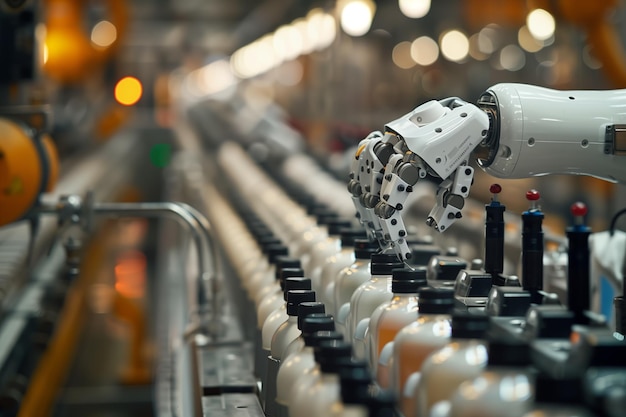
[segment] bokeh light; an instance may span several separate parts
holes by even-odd
[[[401,12],[406,16],[410,18],[421,18],[427,15],[430,10],[431,4],[431,0],[399,0],[399,7]]]
[[[500,52],[500,64],[502,68],[511,71],[519,71],[525,66],[526,62],[526,58],[524,52],[521,48],[516,45],[511,44],[504,47]]]
[[[114,94],[116,101],[121,104],[127,106],[131,106],[137,103],[142,97],[143,89],[141,82],[136,78],[131,76],[127,76],[119,80],[116,85],[114,90]]]
[[[413,41],[411,44],[410,53],[411,58],[418,64],[422,66],[428,66],[433,64],[439,58],[439,48],[435,40],[427,36],[421,36]]]
[[[399,42],[393,49],[392,54],[392,59],[395,65],[403,69],[408,69],[413,67],[416,63],[411,56],[411,43],[407,41]]]
[[[534,9],[527,15],[526,24],[532,36],[536,39],[542,41],[546,40],[553,36],[555,31],[556,25],[554,17],[547,11],[543,9]]]
[[[466,35],[458,30],[450,30],[441,37],[440,44],[441,52],[444,57],[450,61],[457,62],[463,61],[467,56],[469,52],[469,41]]]
[[[544,42],[537,39],[531,34],[527,26],[525,25],[519,29],[518,34],[518,42],[521,47],[527,52],[534,53],[540,51],[544,46]]]
[[[115,26],[109,21],[104,20],[97,23],[93,28],[91,32],[91,41],[94,46],[101,48],[106,48],[112,45],[117,39],[117,30]]]
[[[365,35],[369,31],[374,15],[373,3],[363,0],[353,0],[346,3],[341,10],[340,24],[343,31],[350,36],[357,37]]]
[[[489,58],[490,54],[481,51],[480,44],[480,34],[475,32],[469,39],[469,55],[474,59],[478,61],[483,61]]]

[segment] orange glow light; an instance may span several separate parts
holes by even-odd
[[[133,299],[142,298],[145,294],[147,267],[147,262],[145,254],[136,250],[130,250],[120,255],[114,268],[115,278],[115,289],[122,296]]]
[[[140,100],[143,91],[141,82],[135,77],[127,76],[118,81],[116,85],[114,90],[115,98],[120,104],[127,106],[131,106],[135,104]]]

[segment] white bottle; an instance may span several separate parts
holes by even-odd
[[[489,318],[484,314],[474,314],[462,311],[454,313],[452,317],[452,326],[450,343],[430,355],[423,363],[421,367],[421,375],[413,395],[418,416],[428,416],[433,405],[440,402],[448,401],[457,388],[462,382],[478,377],[487,364],[487,343],[484,338],[489,326]]]
[[[371,317],[369,325],[368,336],[366,340],[366,350],[368,354],[368,361],[369,369],[375,374],[380,353],[383,347],[394,339],[396,335],[401,329],[415,320],[418,308],[418,290],[427,285],[425,267],[415,269],[407,268],[396,269],[392,270],[392,282],[391,287],[393,295],[392,299],[376,308]]]
[[[327,258],[320,271],[320,291],[318,292],[320,300],[325,303],[329,312],[334,312],[334,284],[341,270],[352,265],[355,261],[355,239],[366,237],[365,232],[362,227],[341,230],[341,249],[338,253],[334,254]]]
[[[270,313],[264,321],[261,330],[261,336],[260,345],[256,345],[255,358],[255,367],[258,371],[262,385],[265,381],[267,373],[267,358],[271,352],[271,341],[273,336],[281,324],[285,322],[288,318],[286,311],[287,295],[288,291],[293,290],[310,290],[311,286],[310,279],[301,277],[290,277],[285,280],[285,286],[284,301],[279,308]]]
[[[319,242],[325,240],[328,236],[328,229],[324,223],[326,218],[337,217],[337,215],[327,210],[318,212],[317,216],[317,224],[305,232],[299,240],[289,247],[294,257],[300,258],[305,272],[311,259],[312,248]]]
[[[454,305],[453,290],[448,288],[431,288],[427,287],[421,289],[419,293],[419,311],[417,320],[403,328],[395,337],[391,348],[392,360],[389,377],[391,388],[398,396],[400,409],[405,416],[415,416],[414,404],[410,397],[413,391],[411,384],[417,382],[415,374],[420,371],[423,361],[434,351],[443,347],[448,342],[451,332],[451,315]],[[389,358],[385,358],[381,353],[380,363],[389,362]],[[380,378],[384,374],[379,366],[376,378]]]
[[[346,358],[341,360],[336,361],[329,373],[335,374],[334,377],[325,380],[321,378],[318,385],[316,385],[317,391],[312,390],[311,395],[313,396],[317,395],[317,400],[313,401],[314,407],[308,411],[307,417],[310,417],[322,415],[329,416],[333,414],[335,410],[343,409],[343,397],[345,392],[349,401],[350,395],[359,396],[363,400],[367,398],[371,382],[371,378],[365,361],[355,360],[350,358]]]
[[[372,401],[372,396],[371,392],[373,383],[369,372],[363,368],[347,368],[340,372],[340,399],[331,405],[329,415],[333,417],[365,417],[368,413],[368,403]]]
[[[258,282],[264,279],[264,276],[270,272],[270,267],[271,265],[268,259],[267,251],[270,246],[274,246],[281,245],[281,241],[272,234],[268,235],[264,234],[259,236],[257,240],[263,255],[261,262],[254,266],[242,284],[250,300],[254,300],[253,294],[251,288]]]
[[[275,271],[274,280],[271,285],[268,285],[260,291],[264,294],[260,297],[256,297],[257,302],[255,304],[257,312],[263,306],[278,298],[280,300],[284,291],[283,283],[284,279],[283,276],[304,276],[303,270],[300,275],[292,274],[283,274],[283,269],[287,269],[296,268],[301,270],[301,264],[298,259],[283,255],[281,255],[274,258]]]
[[[346,322],[347,331],[346,338],[353,343],[353,352],[356,358],[365,359],[365,337],[370,317],[376,308],[380,305],[392,299],[391,285],[392,273],[393,268],[402,268],[403,264],[395,254],[374,254],[371,258],[370,272],[371,276],[369,280],[359,286],[353,294],[350,301],[350,308]]]
[[[294,383],[290,395],[290,401],[288,405],[289,417],[304,417],[312,407],[311,405],[313,389],[320,381],[324,373],[322,370],[322,363],[325,369],[334,367],[336,362],[344,358],[351,358],[352,346],[344,341],[323,341],[314,351],[316,366],[307,372],[301,374]]]
[[[266,246],[265,251],[268,258],[269,265],[266,271],[261,274],[255,275],[250,283],[248,293],[249,297],[255,302],[256,307],[260,301],[258,296],[262,289],[267,287],[272,288],[272,284],[275,282],[276,267],[274,263],[277,257],[288,255],[288,251],[287,247],[281,244]]]
[[[263,387],[264,403],[265,416],[274,417],[276,414],[276,378],[284,350],[286,349],[288,345],[300,335],[300,331],[297,326],[298,315],[298,307],[300,303],[315,301],[315,292],[310,290],[291,290],[287,292],[287,305],[286,310],[288,319],[280,325],[272,337],[271,344],[270,354],[267,358],[267,369]]]
[[[349,303],[352,295],[359,286],[370,279],[371,257],[378,249],[378,245],[366,239],[355,239],[355,260],[353,264],[348,267],[341,270],[336,279],[333,291],[334,304],[334,310],[330,310],[335,317],[337,330],[346,335],[346,329],[345,325],[349,310]]]
[[[281,362],[281,366],[291,355],[301,351],[305,346],[305,338],[319,331],[335,331],[335,325],[333,316],[323,312],[324,304],[319,302],[307,302],[299,304],[298,313],[298,328],[301,332],[300,336],[290,343],[285,350]]]
[[[316,363],[314,353],[315,348],[320,346],[321,342],[327,340],[334,340],[341,341],[343,337],[340,333],[333,331],[319,331],[311,334],[305,334],[304,339],[305,345],[303,349],[285,358],[285,361],[281,363],[277,376],[276,408],[278,417],[285,417],[289,415],[288,411],[290,402],[293,398],[292,392],[300,378],[304,378],[299,383],[301,387],[307,385],[308,377],[313,378],[312,373],[316,367]],[[351,354],[350,350],[347,355]]]
[[[316,356],[320,372],[314,383],[309,386],[304,396],[297,399],[298,403],[293,414],[290,408],[290,416],[309,417],[329,415],[331,405],[340,398],[339,372],[344,363],[352,360],[347,356],[340,357],[333,353]],[[320,347],[326,344],[338,346],[336,342],[324,342]]]
[[[312,281],[312,287],[316,292],[320,292],[321,288],[321,268],[329,257],[338,253],[341,251],[341,230],[351,226],[350,222],[339,218],[335,218],[327,222],[328,233],[328,237],[325,239],[316,243],[311,250],[311,256],[308,265],[308,270],[305,270]]]
[[[280,267],[279,263],[277,266],[277,274],[279,274],[279,284],[277,289],[273,293],[268,295],[257,307],[257,325],[260,330],[268,316],[274,311],[282,306],[285,302],[285,279],[293,277],[304,277],[304,271],[298,267]],[[292,289],[311,289],[310,287],[308,288],[289,288]]]
[[[534,378],[529,371],[530,357],[528,345],[511,338],[501,341],[488,341],[488,364],[485,370],[475,379],[463,382],[454,393],[450,401],[449,412],[449,417],[467,417],[479,415],[485,417],[514,417],[522,416],[532,409],[534,400]]]

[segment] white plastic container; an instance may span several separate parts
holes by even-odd
[[[392,270],[392,286],[393,298],[388,302],[381,304],[374,312],[370,320],[366,348],[368,355],[368,364],[371,371],[375,374],[380,353],[383,347],[394,339],[396,335],[401,329],[415,320],[418,308],[418,290],[427,285],[426,276],[426,270],[424,267],[415,269],[405,268]]]
[[[412,396],[415,402],[415,408],[418,416],[429,416],[433,405],[440,402],[448,401],[462,382],[478,377],[487,364],[487,343],[484,337],[489,325],[488,316],[476,314],[460,312],[452,315],[452,326],[451,341],[445,347],[434,352],[424,361],[421,367],[421,376]]]
[[[371,275],[370,279],[358,287],[351,297],[349,311],[346,321],[346,326],[347,330],[346,339],[352,342],[353,346],[353,353],[356,358],[365,359],[365,338],[370,317],[376,308],[380,305],[391,300],[392,296],[391,287],[391,273],[394,268],[402,268],[403,264],[398,259],[396,255],[386,254],[373,254],[371,260],[370,271]]]
[[[306,417],[323,416],[330,414],[331,405],[340,399],[340,384],[339,373],[343,362],[350,361],[350,358],[346,356],[338,356],[335,352],[331,351],[331,353],[319,354],[315,357],[319,365],[320,374],[314,383],[309,386],[304,396],[293,401],[299,401],[293,412],[290,408],[290,416]],[[328,345],[335,346],[342,346],[342,348],[350,348],[346,343],[334,342],[323,342],[320,347]],[[321,351],[327,352],[327,348]]]
[[[274,311],[282,306],[285,302],[285,280],[292,277],[304,277],[304,271],[298,267],[282,267],[278,272],[280,275],[280,281],[281,285],[271,294],[265,297],[265,299],[257,306],[257,325],[260,330],[268,316]],[[311,289],[310,282],[308,287],[298,288],[293,287],[289,289]]]
[[[286,311],[287,291],[299,289],[311,290],[309,278],[295,277],[290,277],[285,280],[285,285],[284,302],[277,309],[270,313],[264,321],[261,329],[260,344],[257,344],[255,351],[255,370],[264,384],[267,373],[267,358],[270,354],[272,337],[278,329],[280,325],[289,318]]]
[[[301,333],[297,326],[298,318],[298,307],[300,303],[315,301],[315,292],[310,290],[291,290],[287,292],[287,304],[286,311],[289,318],[279,326],[272,338],[271,343],[270,354],[267,359],[267,371],[263,386],[264,404],[265,415],[269,417],[274,417],[276,414],[275,397],[276,399],[276,378],[282,357],[284,351],[290,343],[296,339]]]
[[[288,248],[280,244],[275,245],[271,245],[265,248],[265,251],[267,255],[269,264],[267,270],[262,273],[253,276],[253,278],[249,285],[248,294],[251,299],[255,302],[255,308],[260,303],[259,294],[263,288],[272,288],[275,281],[276,267],[274,263],[276,258],[279,256],[284,256],[288,255]]]
[[[327,258],[320,271],[320,291],[318,291],[320,301],[325,303],[329,312],[335,312],[334,301],[334,284],[341,270],[352,265],[355,261],[355,238],[365,238],[365,231],[360,228],[343,229],[341,233],[341,249],[338,253],[334,254]]]
[[[291,400],[288,405],[289,417],[304,417],[308,415],[309,411],[313,408],[311,404],[314,397],[312,394],[317,391],[315,388],[325,374],[321,369],[321,363],[327,362],[327,366],[333,366],[333,361],[337,361],[343,358],[350,358],[352,349],[351,345],[342,341],[330,341],[326,342],[321,342],[314,352],[316,362],[316,366],[300,376],[293,385],[290,396]]]
[[[351,297],[355,290],[362,284],[370,279],[371,255],[376,252],[376,247],[368,239],[357,239],[355,242],[355,260],[353,264],[348,267],[341,270],[336,278],[333,291],[334,305],[334,310],[330,310],[335,317],[337,330],[346,335],[346,321],[349,310],[349,305]]]
[[[511,339],[504,341],[490,341],[488,345],[488,364],[486,369],[475,379],[463,382],[454,393],[450,402],[449,417],[467,417],[479,415],[485,417],[514,417],[522,416],[533,409],[534,403],[534,379],[529,371],[530,357],[528,346],[520,342]]]
[[[402,329],[394,339],[391,351],[392,357],[391,370],[389,377],[391,388],[399,397],[399,408],[405,416],[414,416],[416,411],[411,396],[413,392],[413,384],[417,382],[416,375],[420,370],[423,362],[431,353],[448,343],[451,332],[451,313],[454,307],[453,289],[444,288],[427,288],[420,289],[419,296],[419,314],[417,320]],[[381,355],[380,363],[389,363],[390,359]],[[380,367],[376,378],[381,378],[384,374]]]
[[[341,251],[341,237],[340,233],[341,229],[346,228],[350,226],[350,222],[346,220],[336,219],[328,220],[327,229],[328,227],[328,237],[325,239],[316,243],[313,247],[310,253],[310,259],[307,265],[308,269],[305,269],[307,276],[311,278],[312,282],[312,287],[318,294],[321,290],[321,270],[324,264],[329,257],[338,253]]]
[[[281,364],[292,355],[302,350],[306,346],[305,338],[319,331],[335,331],[335,325],[333,316],[328,314],[324,313],[324,304],[319,302],[308,302],[301,303],[298,309],[298,327],[301,333],[297,338],[288,345],[283,354]]]
[[[371,390],[372,384],[371,374],[363,368],[357,368],[355,369],[345,369],[340,374],[340,399],[331,405],[328,415],[335,417],[367,417],[369,413],[368,405],[372,400]]]
[[[321,331],[306,335],[304,337],[305,345],[303,349],[290,355],[286,356],[284,362],[281,363],[277,376],[276,408],[278,417],[285,417],[289,415],[289,405],[293,398],[292,392],[300,378],[305,378],[299,382],[300,386],[306,386],[309,377],[313,378],[312,373],[316,366],[314,354],[314,349],[319,346],[322,341],[327,340],[334,340],[341,341],[343,336],[339,333],[334,331]]]

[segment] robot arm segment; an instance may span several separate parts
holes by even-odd
[[[488,174],[502,178],[523,178],[552,174],[588,175],[611,181],[626,182],[626,164],[623,157],[626,153],[626,90],[592,91],[561,91],[523,84],[505,83],[491,86],[478,101],[478,105],[489,117],[491,123],[488,135],[477,150],[478,163]]]

